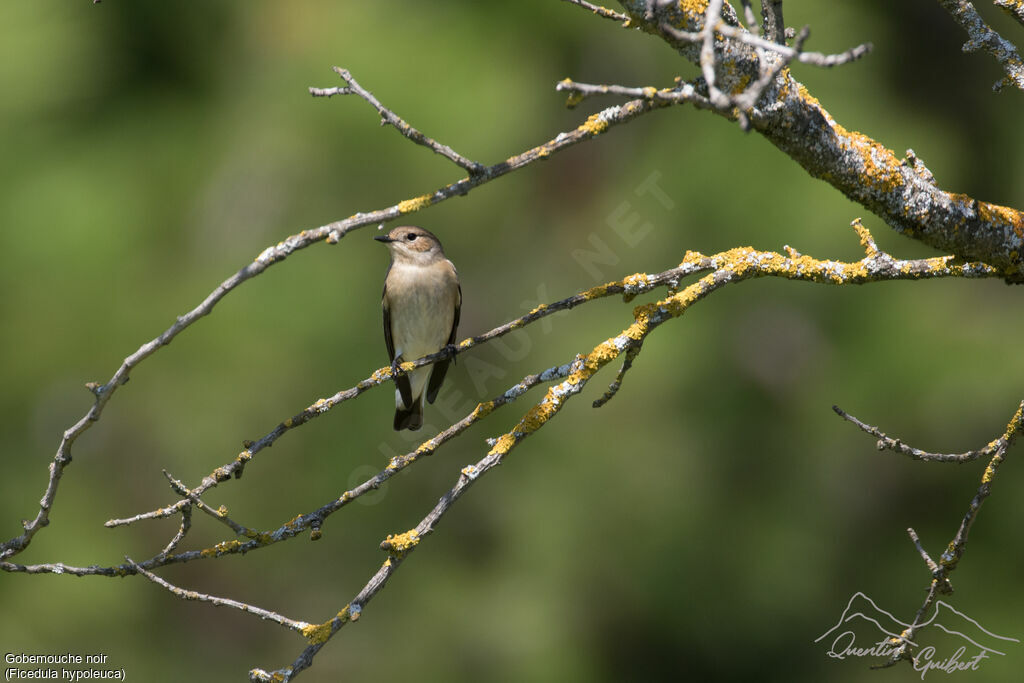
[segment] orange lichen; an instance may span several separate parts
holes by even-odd
[[[990,223],[1001,223],[1010,226],[1017,237],[1024,238],[1024,214],[1019,210],[982,201],[978,203],[977,209],[979,217],[984,221]]]

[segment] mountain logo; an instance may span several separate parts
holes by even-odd
[[[939,600],[934,605],[929,617],[916,625],[914,640],[909,642],[914,649],[913,666],[924,677],[929,671],[936,670],[951,673],[957,671],[978,670],[984,660],[996,656],[1005,656],[1011,645],[1020,643],[1019,639],[999,635],[982,627],[977,621],[961,612],[945,601]],[[828,645],[827,656],[837,659],[872,657],[878,659],[879,664],[892,657],[897,648],[893,642],[912,625],[901,621],[882,608],[862,591],[852,595],[836,624],[813,641]]]

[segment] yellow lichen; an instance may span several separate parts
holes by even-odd
[[[388,535],[385,541],[381,544],[382,548],[386,550],[392,555],[397,557],[401,557],[418,544],[420,540],[419,535],[415,528],[402,534]]]
[[[573,91],[567,96],[566,103],[566,108],[572,109],[579,105],[584,99],[584,95],[578,91]]]
[[[310,644],[321,644],[325,642],[330,638],[334,624],[337,622],[339,626],[349,620],[350,616],[350,606],[346,605],[337,615],[321,624],[308,624],[300,630],[302,634]]]
[[[731,94],[738,95],[745,91],[750,83],[752,77],[748,74],[744,74],[734,84],[731,89]]]
[[[488,455],[501,454],[506,454],[515,445],[516,441],[512,434],[506,433],[500,437],[488,453]]]
[[[703,16],[706,12],[708,4],[708,0],[679,0],[678,6],[680,10],[687,14]]]
[[[210,548],[207,548],[200,551],[200,555],[207,558],[214,557],[218,557],[224,554],[235,551],[242,545],[240,541],[236,540],[232,540],[219,543]]]
[[[605,131],[608,127],[608,121],[604,119],[598,114],[592,114],[585,122],[579,126],[579,129],[592,135],[597,135]]]
[[[1024,213],[1018,210],[1008,207],[997,205],[982,201],[978,203],[978,214],[981,219],[990,223],[1000,223],[1011,226],[1017,237],[1024,238]]]
[[[591,288],[583,292],[578,296],[585,300],[589,300],[602,297],[607,295],[609,287],[618,284],[613,282],[612,283],[608,283]]]
[[[800,98],[806,102],[816,107],[821,108],[820,101],[809,93],[806,88],[803,84],[799,84],[797,90]]]
[[[643,273],[635,273],[624,278],[622,282],[627,286],[644,287],[648,286],[650,281],[648,276]]]
[[[398,209],[401,214],[411,213],[430,206],[432,202],[432,195],[426,194],[415,198],[402,201],[398,205]]]
[[[495,407],[494,401],[486,401],[477,405],[473,412],[473,418],[477,419],[485,417],[493,411]]]

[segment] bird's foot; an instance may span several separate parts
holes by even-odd
[[[442,349],[446,354],[449,359],[451,359],[453,365],[456,361],[457,346],[454,344],[446,344]]]

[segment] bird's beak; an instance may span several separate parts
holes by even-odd
[[[374,240],[385,243],[389,243],[393,241],[389,236],[385,235],[378,235],[373,237]]]

